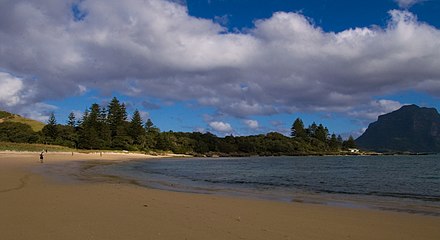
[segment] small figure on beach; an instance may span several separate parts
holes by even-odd
[[[44,157],[44,149],[40,154],[40,163],[43,163]]]

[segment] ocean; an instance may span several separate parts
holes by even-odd
[[[257,198],[281,201],[312,203],[357,208],[368,208],[406,212],[436,216],[440,216],[440,155],[406,156],[338,156],[278,157],[219,158],[164,159],[141,161],[131,161],[105,165],[97,165],[86,170],[90,174],[124,179],[142,186],[167,190],[207,194],[229,195],[248,198]]]

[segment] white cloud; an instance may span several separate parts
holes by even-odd
[[[76,1],[80,9],[88,14],[82,21],[74,21],[71,12],[71,1],[28,0],[2,1],[0,12],[0,68],[23,76],[21,88],[15,92],[20,101],[32,103],[82,94],[89,89],[99,89],[103,94],[120,93],[139,97],[158,98],[161,102],[187,100],[195,100],[200,104],[216,108],[221,113],[243,118],[252,115],[266,115],[299,111],[325,111],[348,112],[357,107],[373,106],[368,103],[375,97],[410,89],[440,96],[440,59],[440,30],[425,23],[418,22],[416,16],[407,11],[391,10],[389,24],[383,30],[376,27],[350,29],[338,33],[326,32],[310,23],[306,17],[297,13],[275,13],[271,18],[257,21],[254,28],[241,33],[226,33],[226,29],[212,21],[189,16],[185,6],[171,1],[159,0],[108,0],[105,4],[97,0]],[[20,86],[7,84],[15,89]]]
[[[225,133],[232,133],[233,131],[233,129],[229,123],[227,123],[219,121],[213,121],[215,122],[210,122],[209,125],[212,129],[218,132]]]
[[[58,107],[49,104],[41,103],[33,103],[35,104],[31,104],[23,106],[18,113],[23,116],[29,118],[45,123],[48,121],[50,113],[55,111]],[[83,116],[81,115],[76,115],[78,121],[78,116]]]
[[[399,6],[399,7],[404,8],[409,8],[414,5],[421,2],[426,1],[424,0],[395,0]]]
[[[193,132],[206,133],[206,130],[204,128],[200,127],[195,127],[197,128],[193,129]]]
[[[139,110],[140,115],[143,121],[146,122],[150,117],[150,113],[145,111],[141,111]]]
[[[348,112],[348,115],[363,122],[368,123],[377,120],[378,116],[394,111],[402,107],[404,104],[401,103],[396,101],[390,100],[383,99],[379,100],[376,100],[372,101],[368,104],[357,109],[353,111]]]
[[[245,120],[243,121],[248,128],[253,129],[257,129],[259,128],[259,124],[258,121],[254,120]]]
[[[20,93],[23,88],[23,83],[22,79],[15,77],[8,73],[2,72],[0,72],[0,106],[7,107],[11,107],[16,105],[20,103],[21,99]]]

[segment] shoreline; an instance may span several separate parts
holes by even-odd
[[[440,218],[429,216],[364,209],[357,209],[302,203],[287,203],[271,201],[165,191],[140,187],[128,184],[110,183],[65,183],[56,181],[32,170],[32,168],[60,163],[69,163],[76,161],[100,160],[100,155],[75,154],[71,157],[67,154],[48,153],[45,164],[40,164],[36,154],[13,154],[1,152],[0,157],[0,231],[0,238],[5,239],[184,239],[335,239],[438,239],[440,235]],[[107,155],[104,162],[126,160],[144,156]]]
[[[265,200],[270,201],[302,203],[330,206],[335,206],[354,209],[366,209],[415,214],[420,215],[440,217],[440,205],[435,201],[427,201],[416,198],[409,198],[405,197],[401,198],[387,195],[357,194],[349,194],[330,192],[318,192],[302,190],[276,189],[256,189],[239,186],[241,185],[229,186],[210,186],[203,183],[163,176],[146,173],[141,177],[135,173],[126,174],[117,166],[109,171],[106,170],[107,165],[120,164],[124,164],[125,161],[110,163],[92,161],[79,164],[80,172],[76,177],[85,181],[110,183],[117,182],[136,185],[137,186],[153,189],[176,192],[213,195],[255,200]],[[180,161],[173,158],[169,159],[153,159],[146,160],[159,161]],[[211,161],[216,159],[192,158],[189,160],[194,160]],[[142,162],[142,160],[132,160],[136,162]]]

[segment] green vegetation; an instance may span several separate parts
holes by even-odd
[[[51,152],[69,152],[74,150],[63,146],[52,145],[38,144],[21,143],[5,142],[0,142],[0,151],[8,151],[6,150],[13,151],[21,151],[38,152],[44,150],[42,149],[46,149]]]
[[[35,132],[28,126],[21,123],[0,123],[0,141],[20,143],[35,143],[64,146],[68,149],[97,150],[124,150],[146,152],[170,152],[200,156],[238,156],[261,155],[318,155],[347,153],[346,149],[355,147],[354,139],[350,137],[347,141],[343,141],[341,136],[330,135],[328,129],[321,124],[313,123],[306,128],[300,118],[296,119],[292,125],[291,132],[291,138],[276,132],[251,136],[234,136],[218,137],[212,133],[186,132],[162,132],[154,124],[151,119],[143,120],[137,109],[129,120],[125,105],[114,97],[107,107],[103,107],[97,104],[92,104],[79,119],[73,113],[69,113],[67,125],[59,124],[52,112],[47,123],[39,132]],[[49,145],[35,145],[36,151]]]
[[[3,119],[8,118],[14,115],[11,114],[11,113],[3,111],[0,111],[0,119]]]
[[[44,123],[30,119],[25,118],[20,116],[21,115],[12,114],[8,112],[2,111],[0,111],[0,123],[5,122],[11,122],[20,123],[28,125],[32,128],[32,130],[36,132],[41,131],[44,126]]]

